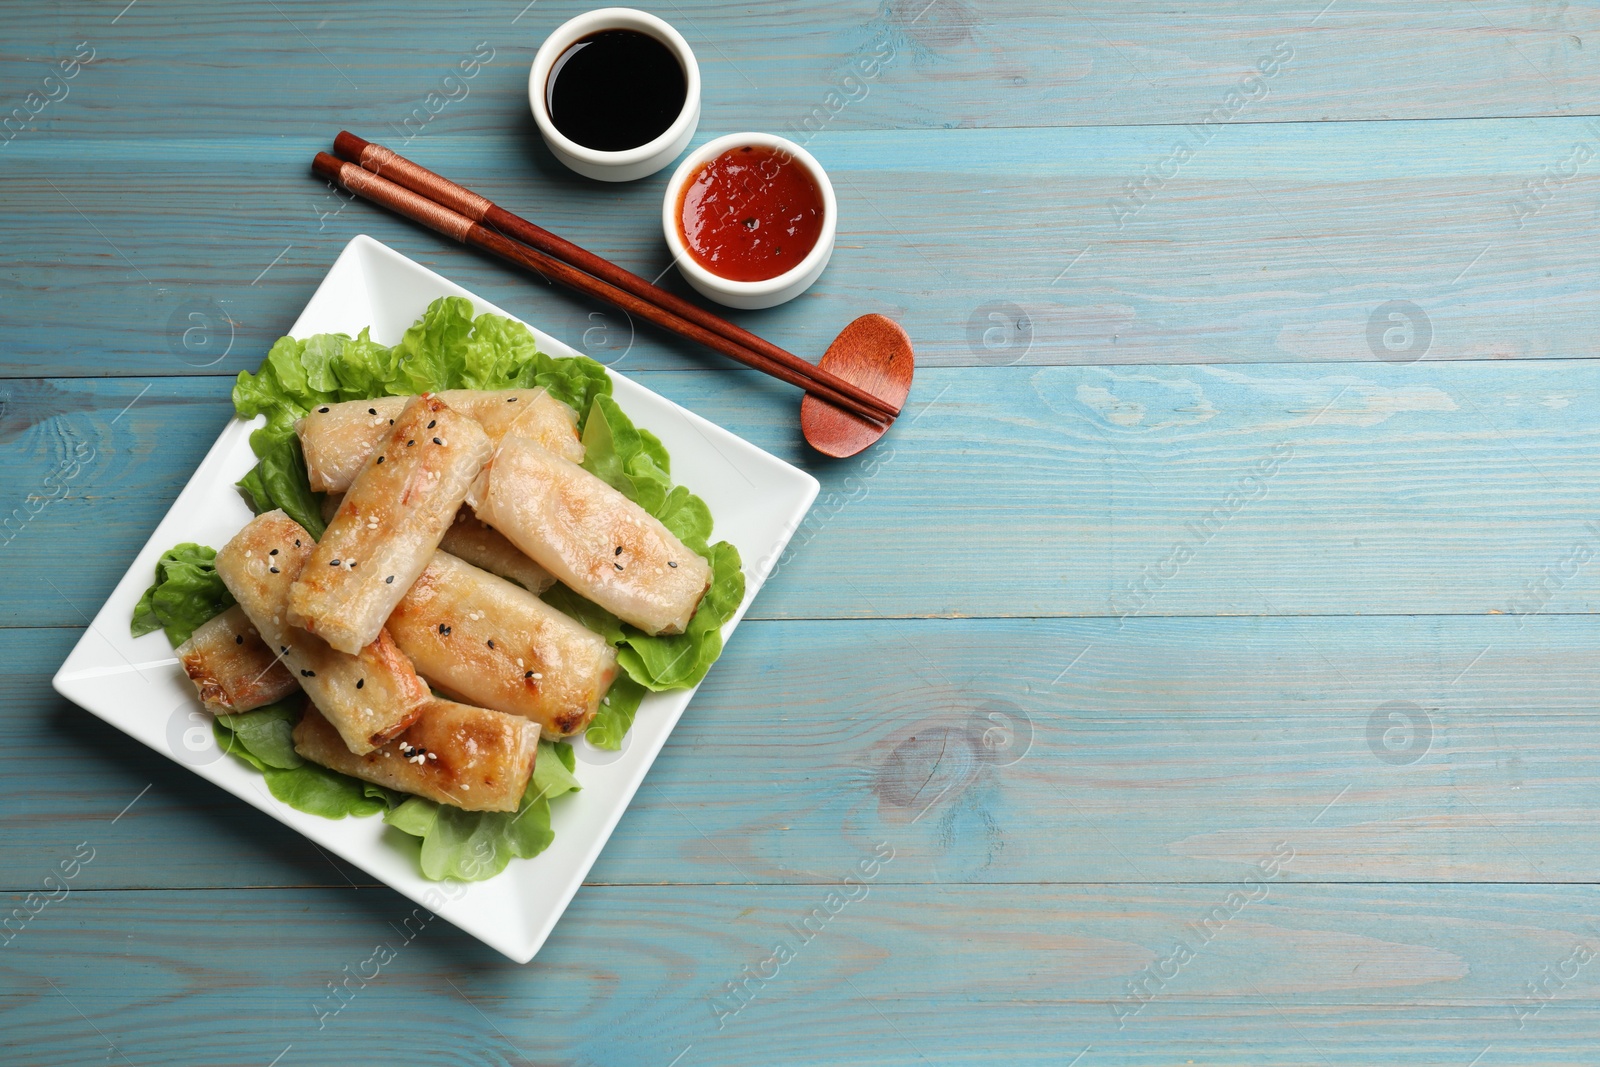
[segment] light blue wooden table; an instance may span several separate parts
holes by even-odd
[[[606,187],[567,174],[538,143],[525,103],[526,68],[545,33],[583,6],[563,0],[456,5],[113,0],[8,6],[0,77],[0,469],[0,708],[0,906],[19,908],[61,862],[81,861],[71,889],[0,948],[0,1062],[29,1065],[617,1064],[1504,1065],[1595,1063],[1600,1024],[1600,656],[1600,371],[1594,362],[1600,181],[1600,9],[1550,0],[1170,4],[1090,1],[844,0],[655,6],[697,49],[706,85],[700,133],[801,130],[834,179],[843,213],[834,264],[803,300],[740,321],[813,358],[848,318],[875,310],[902,321],[919,345],[910,417],[861,461],[823,463],[798,440],[794,395],[651,331],[632,337],[585,305],[368,208],[334,199],[306,167],[341,127],[390,144],[650,277],[664,267],[657,179]],[[822,478],[817,512],[684,719],[586,884],[535,963],[520,968],[438,921],[320,1029],[315,1008],[411,911],[399,896],[52,695],[48,679],[229,416],[228,382],[288,326],[345,240],[365,231]],[[842,881],[872,855],[888,856],[863,894]],[[444,79],[474,53],[487,59],[466,83]],[[868,54],[890,57],[870,79],[849,73]]]

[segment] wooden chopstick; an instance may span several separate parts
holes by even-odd
[[[478,223],[528,245],[672,313],[807,378],[826,385],[878,413],[878,421],[890,421],[899,414],[900,408],[740,327],[515,214],[384,147],[342,130],[335,139],[335,154]],[[768,369],[742,360],[757,369]]]
[[[774,363],[722,336],[546,254],[515,241],[455,211],[358,166],[319,152],[313,162],[313,172],[353,193],[445,235],[491,253],[590,296],[610,302],[639,317],[710,347],[748,366],[766,372],[872,424],[880,425],[893,420],[823,382],[809,379],[787,365]]]

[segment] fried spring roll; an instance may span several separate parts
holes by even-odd
[[[309,761],[379,785],[470,811],[516,811],[527,786],[537,755],[539,732],[527,719],[431,697],[418,720],[399,737],[362,756],[350,752],[328,720],[314,707],[309,707],[292,734],[296,752]]]
[[[541,594],[556,582],[554,576],[528,556],[492,527],[478,519],[469,507],[464,506],[439,546],[441,550],[488,572],[513,581],[535,594]]]
[[[535,593],[542,593],[555,583],[554,577],[491,527],[476,518],[470,507],[464,506],[457,513],[456,520],[440,542],[439,549],[491,573],[513,581]],[[342,500],[342,494],[328,494],[323,497],[322,510],[324,520],[330,522]]]
[[[543,388],[528,390],[446,390],[439,394],[440,399],[453,408],[476,419],[495,443],[509,435],[534,441],[543,447],[574,462],[582,462],[584,449],[577,432],[578,415],[571,407],[549,395]]]
[[[474,704],[522,716],[538,724],[547,738],[556,739],[574,734],[588,725],[617,672],[616,654],[604,638],[539,599],[534,593],[440,551],[390,616],[388,627],[398,645],[412,660],[421,674],[435,685]]]
[[[296,423],[312,490],[320,492],[346,492],[375,447],[392,426],[411,397],[401,396],[327,405],[317,408]],[[579,463],[585,453],[576,431],[577,413],[541,388],[491,391],[447,390],[436,395],[447,405],[479,422],[491,440],[497,442],[507,434],[530,438],[550,450]]]
[[[242,608],[236,605],[202,625],[176,650],[179,662],[197,689],[203,706],[222,713],[236,713],[254,709],[284,698],[298,689],[295,679],[279,660],[274,650],[266,645]]]
[[[710,566],[655,518],[592,473],[521,438],[506,437],[476,483],[468,500],[476,514],[574,591],[652,635],[683,632],[710,583]]]
[[[362,468],[290,593],[288,621],[320,636],[337,650],[354,654],[376,638],[395,605],[425,567],[453,522],[469,487],[492,451],[490,442],[476,421],[450,408],[433,395],[412,398],[376,451]]]
[[[389,432],[410,398],[403,395],[327,405],[318,408],[296,422],[296,432],[301,444],[311,489],[317,492],[344,492],[349,488],[379,442]]]
[[[305,530],[279,510],[257,516],[216,555],[217,572],[266,643],[278,651],[290,673],[333,724],[349,751],[363,755],[392,738],[414,722],[430,692],[387,633],[382,630],[375,641],[351,656],[333,649],[319,638],[287,623],[286,614],[291,586],[313,553],[314,542]]]

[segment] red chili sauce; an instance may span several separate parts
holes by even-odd
[[[774,278],[797,266],[817,244],[823,227],[824,205],[822,194],[806,167],[786,151],[764,146],[745,146],[729,150],[702,166],[678,196],[679,232],[693,260],[713,274],[732,281],[761,281]]]

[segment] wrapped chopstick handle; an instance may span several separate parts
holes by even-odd
[[[314,159],[312,168],[314,173],[347,190],[463,243],[474,225],[473,220],[358,166],[319,152]]]
[[[891,421],[824,383],[811,381],[787,367],[765,368],[757,365],[761,358],[720,336],[542,252],[513,241],[457,213],[361,167],[318,152],[312,168],[317,175],[353,193],[463,243],[480,248],[586,294],[607,301],[660,326],[712,348],[748,366],[756,367],[827,401],[870,424]]]
[[[399,155],[386,147],[363,139],[347,131],[341,131],[334,140],[336,154],[352,163],[420,194],[427,198],[476,222],[482,222],[493,205],[489,200]]]

